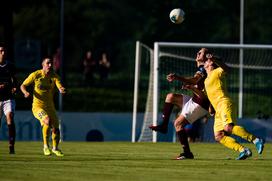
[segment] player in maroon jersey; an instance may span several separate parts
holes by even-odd
[[[183,151],[176,159],[180,160],[185,159],[193,159],[194,156],[190,149],[189,145],[188,138],[186,131],[184,128],[187,124],[191,124],[197,120],[206,116],[209,112],[209,107],[210,103],[207,97],[203,92],[204,88],[204,81],[207,75],[204,67],[204,63],[206,60],[206,54],[210,53],[208,49],[202,47],[197,54],[196,59],[197,67],[197,71],[193,77],[183,77],[172,73],[167,76],[167,80],[170,82],[177,80],[182,82],[185,84],[184,88],[193,90],[193,97],[187,95],[170,93],[167,95],[164,106],[162,118],[163,122],[158,125],[152,125],[148,127],[154,131],[158,131],[162,133],[167,133],[169,120],[173,107],[176,106],[181,110],[181,114],[176,118],[174,124],[177,136],[183,149]]]
[[[0,44],[0,120],[2,117],[2,113],[4,113],[5,114],[8,128],[9,136],[9,151],[10,155],[15,153],[15,148],[14,150],[16,131],[14,121],[15,104],[15,100],[14,95],[16,91],[17,81],[15,77],[15,66],[11,63],[5,60],[5,49],[4,45]]]

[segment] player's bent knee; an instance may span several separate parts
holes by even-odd
[[[215,134],[214,136],[216,141],[218,142],[222,141],[220,140],[224,137],[224,133],[225,132],[221,131],[216,133]]]
[[[176,125],[174,126],[176,131],[176,132],[181,131],[183,129],[180,125]]]
[[[233,128],[233,124],[228,124],[224,127],[224,131],[228,133],[231,133]]]
[[[184,127],[189,123],[185,120],[176,120],[174,123],[174,128],[175,126],[176,131],[180,131],[184,129]]]

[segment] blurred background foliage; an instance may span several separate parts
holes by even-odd
[[[64,71],[66,75],[65,81],[75,94],[80,91],[74,89],[80,89],[80,85],[82,70],[82,61],[84,53],[90,49],[93,51],[95,60],[98,61],[99,57],[102,52],[107,52],[109,60],[111,61],[111,73],[108,82],[98,82],[94,84],[95,88],[115,91],[120,95],[128,95],[123,99],[128,100],[127,104],[121,103],[125,108],[107,108],[106,111],[128,111],[132,110],[131,100],[133,93],[135,42],[138,40],[152,47],[155,41],[195,42],[216,43],[239,43],[240,0],[208,0],[204,1],[196,0],[166,0],[162,1],[154,0],[120,0],[116,1],[110,0],[64,0]],[[4,0],[0,14],[0,41],[4,41],[8,45],[9,51],[9,57],[14,57],[13,52],[14,43],[21,40],[34,40],[40,42],[41,46],[41,54],[53,54],[60,45],[60,0]],[[244,43],[253,44],[271,44],[272,30],[272,14],[271,9],[272,5],[272,1],[266,0],[245,0],[245,20]],[[184,22],[179,25],[172,24],[169,19],[169,13],[172,9],[178,7],[182,8],[186,13]],[[80,111],[101,111],[106,105],[96,110],[99,106],[79,108],[78,109],[63,105],[66,110],[74,109]],[[100,102],[110,101],[114,102],[114,98],[109,99],[107,96],[101,96]],[[86,89],[87,95],[92,90]],[[19,108],[24,108],[19,102]],[[26,78],[23,74],[21,79]],[[121,99],[118,95],[116,99]]]

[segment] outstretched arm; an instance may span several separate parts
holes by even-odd
[[[184,84],[182,88],[185,89],[189,89],[193,91],[197,96],[202,98],[206,97],[205,93],[202,91],[198,89],[194,86],[190,84],[186,84],[185,86]]]
[[[185,77],[177,75],[175,73],[171,73],[167,75],[167,80],[170,82],[174,82],[172,81],[177,80],[183,82],[187,84],[193,84],[193,85],[197,84],[198,81],[202,78],[200,74],[195,74],[195,76],[193,77]]]

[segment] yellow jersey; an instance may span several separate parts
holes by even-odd
[[[204,83],[205,85],[205,89],[208,97],[215,110],[219,109],[221,105],[222,102],[227,103],[225,102],[231,103],[231,101],[229,97],[227,92],[226,81],[226,74],[222,68],[220,67],[219,67],[215,69],[210,73],[209,73]]]
[[[32,73],[24,80],[23,85],[27,86],[32,85],[34,86],[33,93],[33,102],[32,106],[34,107],[38,107],[49,108],[54,109],[54,102],[53,97],[55,89],[55,84],[58,88],[62,87],[61,80],[60,82],[60,77],[54,72],[52,72],[47,75],[44,74],[43,70],[38,70]]]

